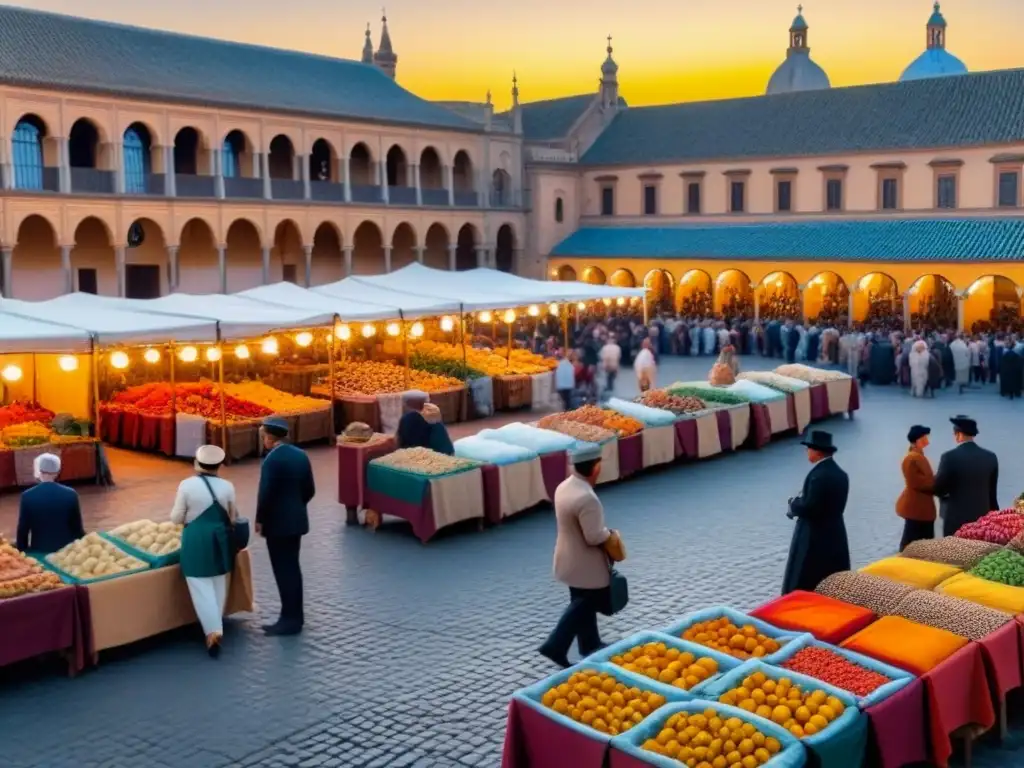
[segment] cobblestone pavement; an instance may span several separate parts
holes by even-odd
[[[102,666],[73,680],[32,667],[0,679],[0,765],[9,768],[300,766],[497,766],[509,693],[554,671],[534,650],[558,617],[566,596],[549,575],[555,528],[549,511],[539,511],[485,532],[459,531],[422,545],[405,529],[387,527],[376,533],[346,527],[336,502],[332,451],[312,450],[319,487],[302,556],[306,576],[307,632],[297,638],[265,638],[259,622],[276,614],[277,598],[264,545],[254,543],[254,566],[259,614],[230,621],[225,651],[218,663],[206,658],[196,629],[105,658]],[[748,609],[778,594],[792,525],[784,516],[785,500],[798,490],[809,465],[795,438],[765,448],[644,475],[599,491],[611,526],[621,529],[628,544],[632,602],[624,613],[601,624],[606,641],[664,624],[690,610],[721,602]],[[837,458],[853,479],[847,519],[855,566],[893,552],[901,529],[892,507],[901,487],[899,466],[908,425],[917,422],[933,426],[932,458],[953,445],[946,418],[963,411],[980,420],[981,443],[998,451],[1002,462],[1000,500],[1007,502],[1024,488],[1024,457],[1019,450],[1024,404],[1002,401],[990,390],[921,401],[896,388],[866,390],[856,419],[830,421],[840,448]],[[190,472],[188,465],[115,452],[116,490],[82,489],[88,529],[168,511],[176,483]],[[1023,718],[1009,743],[978,748],[976,766],[1024,765]],[[705,376],[710,360],[669,360],[658,378],[663,382]],[[251,510],[258,467],[250,462],[226,470],[239,489],[243,510]],[[13,533],[17,497],[0,496],[0,530]],[[633,387],[632,376],[624,375],[620,388]]]

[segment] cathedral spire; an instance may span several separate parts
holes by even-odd
[[[512,81],[512,102],[511,111],[513,123],[513,132],[517,134],[522,134],[523,130],[522,123],[522,111],[519,102],[519,95],[518,80],[516,72],[514,70]]]
[[[382,30],[380,44],[378,49],[373,58],[374,63],[391,78],[395,80],[397,63],[398,57],[394,52],[387,24],[386,10],[382,8]]]
[[[933,8],[933,12],[927,23],[927,49],[945,49],[946,45],[945,38],[947,23],[941,11],[939,2],[935,2]]]
[[[802,13],[803,9],[803,5],[798,5],[797,14],[790,28],[790,43],[788,53],[809,51],[808,42],[808,31],[809,27]]]
[[[373,47],[371,37],[371,32],[370,23],[367,22],[365,34],[364,47],[363,45],[361,63],[369,64],[373,64]]]
[[[613,57],[612,37],[610,33],[607,37],[606,58],[601,67],[600,92],[603,109],[615,109],[618,105],[618,83],[617,78],[618,66]]]

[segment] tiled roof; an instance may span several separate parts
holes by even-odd
[[[742,158],[836,154],[855,151],[938,148],[1024,141],[1024,70],[1015,69],[896,83],[652,107],[635,107],[622,111],[583,156],[582,163],[593,165],[645,165],[661,162],[684,162]]]
[[[127,26],[0,5],[0,83],[182,102],[464,130],[480,130],[472,122],[410,93],[373,66],[347,60]]]
[[[571,128],[589,106],[599,97],[593,93],[520,104],[522,112],[523,136],[528,141],[550,141],[566,138]],[[495,116],[511,120],[511,112],[503,112]],[[620,107],[626,107],[626,100],[619,98]]]
[[[903,219],[752,224],[719,224],[652,227],[586,227],[576,231],[552,250],[552,257],[676,258],[684,259],[737,259],[793,261],[831,260],[836,261],[1004,261],[1024,259],[1024,218],[977,218],[973,219]]]

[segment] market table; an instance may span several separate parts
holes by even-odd
[[[810,388],[807,388],[787,393],[786,397],[790,423],[797,431],[801,435],[812,420],[812,409]]]
[[[647,468],[672,463],[676,457],[682,454],[682,450],[677,433],[673,425],[666,426],[646,426],[640,434],[642,441],[641,451],[642,467]],[[620,457],[620,472],[623,472],[622,461]]]
[[[969,727],[975,727],[980,731],[986,731],[995,724],[996,718],[986,674],[983,656],[980,645],[972,642],[963,647],[923,676],[927,705],[932,762],[945,768],[952,753],[951,737],[957,732]]]
[[[581,732],[563,727],[553,719],[544,715],[514,696],[509,703],[501,768],[603,768],[608,741],[588,737]],[[595,730],[594,735],[600,736]]]
[[[505,518],[526,510],[550,499],[545,487],[542,466],[539,457],[503,465],[486,464],[481,468],[483,487],[483,499],[485,518],[491,524],[498,524]]]
[[[728,415],[721,411],[700,411],[697,415],[686,414],[676,421],[675,428],[682,455],[689,459],[700,459],[723,453],[723,441],[727,444],[732,445],[731,424]],[[728,429],[729,433],[727,439],[722,433],[723,428]]]
[[[919,677],[909,684],[878,703],[865,709],[869,722],[866,763],[877,768],[895,768],[928,760],[928,749],[925,684]]]
[[[810,386],[811,416],[812,421],[819,421],[833,416],[858,410],[860,406],[859,389],[857,381],[851,377],[837,380],[814,384]]]
[[[366,479],[365,506],[381,514],[402,518],[410,523],[416,536],[425,543],[441,528],[466,520],[484,518],[483,482],[481,469],[477,467],[450,474],[432,477],[414,474],[372,462],[367,466]]]
[[[644,468],[644,454],[643,431],[626,437],[618,437],[618,446],[619,478],[625,478],[630,476]]]
[[[351,524],[358,524],[358,513],[365,505],[366,469],[370,461],[393,451],[398,447],[394,436],[375,432],[368,442],[360,443],[343,442],[339,438],[337,446],[338,501],[346,510],[346,523]]]
[[[109,473],[102,450],[102,445],[98,440],[84,439],[68,442],[46,443],[28,447],[0,449],[0,489],[18,487],[31,487],[37,483],[33,473],[33,463],[35,458],[42,453],[56,453],[61,459],[61,472],[58,480],[65,483],[84,481],[94,482]]]
[[[92,664],[98,663],[99,651],[124,645],[198,622],[180,566],[174,565],[75,587],[81,597],[91,635]],[[247,549],[239,552],[236,558],[235,569],[230,576],[224,615],[252,611],[254,604],[250,553]]]
[[[568,476],[568,455],[566,451],[554,451],[540,456],[541,466],[544,484],[549,500],[553,501],[555,490]],[[1024,632],[1024,625],[1021,630]]]
[[[69,674],[73,675],[84,668],[90,651],[83,604],[75,587],[69,586],[59,589],[0,600],[0,667],[23,660],[53,652],[65,653]]]

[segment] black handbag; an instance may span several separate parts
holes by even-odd
[[[627,578],[621,574],[609,563],[609,577],[608,598],[606,606],[607,610],[602,610],[601,613],[607,616],[612,616],[623,610],[627,605],[629,601],[628,582]]]

